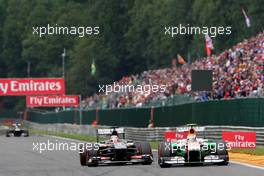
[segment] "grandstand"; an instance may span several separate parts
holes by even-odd
[[[122,78],[122,79],[117,82],[118,84],[135,85],[166,85],[166,92],[152,92],[148,95],[135,92],[123,92],[119,93],[113,92],[107,95],[103,93],[97,94],[86,98],[82,103],[84,109],[89,109],[99,107],[103,109],[108,108],[133,107],[140,107],[148,105],[153,106],[158,106],[175,104],[198,101],[206,101],[216,99],[230,99],[246,97],[259,97],[264,96],[264,31],[256,36],[249,39],[246,39],[231,48],[224,51],[218,55],[214,55],[210,57],[201,58],[190,64],[185,64],[176,68],[165,68],[161,69],[144,71],[143,73]],[[213,92],[192,92],[191,87],[191,69],[209,70],[213,70]]]

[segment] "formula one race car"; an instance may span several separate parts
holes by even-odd
[[[20,128],[21,124],[17,123],[13,124],[13,127],[12,127],[6,131],[6,137],[10,137],[12,135],[15,137],[19,137],[23,135],[24,137],[28,137],[29,135],[29,134],[28,130],[27,130]]]
[[[229,157],[227,149],[227,146],[225,142],[221,140],[210,140],[201,138],[197,138],[197,131],[202,131],[205,129],[201,127],[195,127],[194,128],[195,124],[190,124],[187,128],[185,127],[175,133],[185,131],[188,133],[186,139],[182,139],[173,141],[159,143],[158,152],[158,162],[161,168],[167,167],[171,167],[173,165],[180,165],[197,164],[202,165],[208,163],[220,165],[228,165],[229,161]]]
[[[85,146],[85,144],[81,147],[85,147],[80,149],[80,164],[83,166],[97,166],[100,164],[122,164],[133,163],[131,164],[140,163],[146,165],[150,165],[153,161],[153,156],[150,144],[146,142],[134,142],[130,140],[125,140],[124,129],[122,128],[114,128],[110,129],[97,129],[97,142],[92,145],[89,144]],[[111,137],[107,140],[99,142],[99,135],[106,135]],[[122,140],[119,135],[124,136]]]

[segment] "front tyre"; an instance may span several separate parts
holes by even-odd
[[[6,137],[10,137],[10,132],[8,130],[6,133]]]
[[[222,140],[217,140],[216,143],[216,148],[216,152],[219,157],[219,158],[224,160],[223,162],[216,164],[219,165],[225,166],[229,164],[229,156],[226,144],[227,143]],[[224,149],[222,149],[220,150],[218,146],[217,148],[218,145],[219,146],[219,144],[223,145],[224,143]]]
[[[98,149],[95,149],[95,147],[93,144],[91,149],[86,151],[86,162],[88,167],[94,167],[98,166],[98,161],[93,161],[94,156],[95,157],[98,157]],[[91,162],[88,161],[91,159]]]
[[[24,137],[29,137],[29,132],[27,130],[23,132]]]
[[[83,145],[84,144],[80,145],[80,150],[79,148],[80,152],[79,150],[80,164],[82,166],[87,166],[86,160],[87,162],[86,154],[87,156],[86,152],[87,152],[84,147]]]
[[[172,148],[168,149],[167,149],[169,145],[171,147],[171,145],[170,143],[166,145],[165,142],[160,142],[158,148],[158,163],[161,168],[167,168],[171,167],[171,164],[164,163],[166,162],[162,159],[165,157],[170,157],[171,155],[171,149]]]
[[[81,166],[86,166],[87,165],[86,162],[86,151],[82,151],[84,152],[80,153],[80,162]]]

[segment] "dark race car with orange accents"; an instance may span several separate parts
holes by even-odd
[[[122,128],[115,128],[111,129],[97,129],[97,143],[85,145],[83,146],[80,152],[80,164],[83,166],[97,166],[100,164],[122,164],[133,163],[131,164],[139,163],[143,164],[148,165],[152,164],[153,160],[153,156],[150,144],[147,142],[134,142],[130,140],[125,140],[124,129]],[[108,140],[104,140],[99,142],[99,135],[106,135],[110,138]],[[119,134],[123,136],[123,138],[120,138]]]

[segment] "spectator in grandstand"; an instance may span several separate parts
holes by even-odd
[[[217,56],[213,56],[199,59],[190,64],[185,64],[177,68],[176,67],[153,70],[145,71],[139,75],[133,75],[124,77],[117,83],[124,85],[140,85],[144,86],[149,84],[154,85],[166,85],[166,92],[151,92],[148,95],[137,92],[129,92],[111,93],[107,96],[103,94],[96,94],[86,99],[85,102],[87,108],[97,106],[99,105],[104,108],[113,108],[131,106],[140,107],[147,103],[155,101],[165,101],[176,94],[188,95],[193,97],[198,101],[207,101],[213,99],[231,99],[231,98],[264,96],[264,31],[257,36],[239,43],[231,48],[221,53]],[[212,86],[213,88],[212,92],[191,92],[191,73],[192,69],[213,69],[213,82]]]

